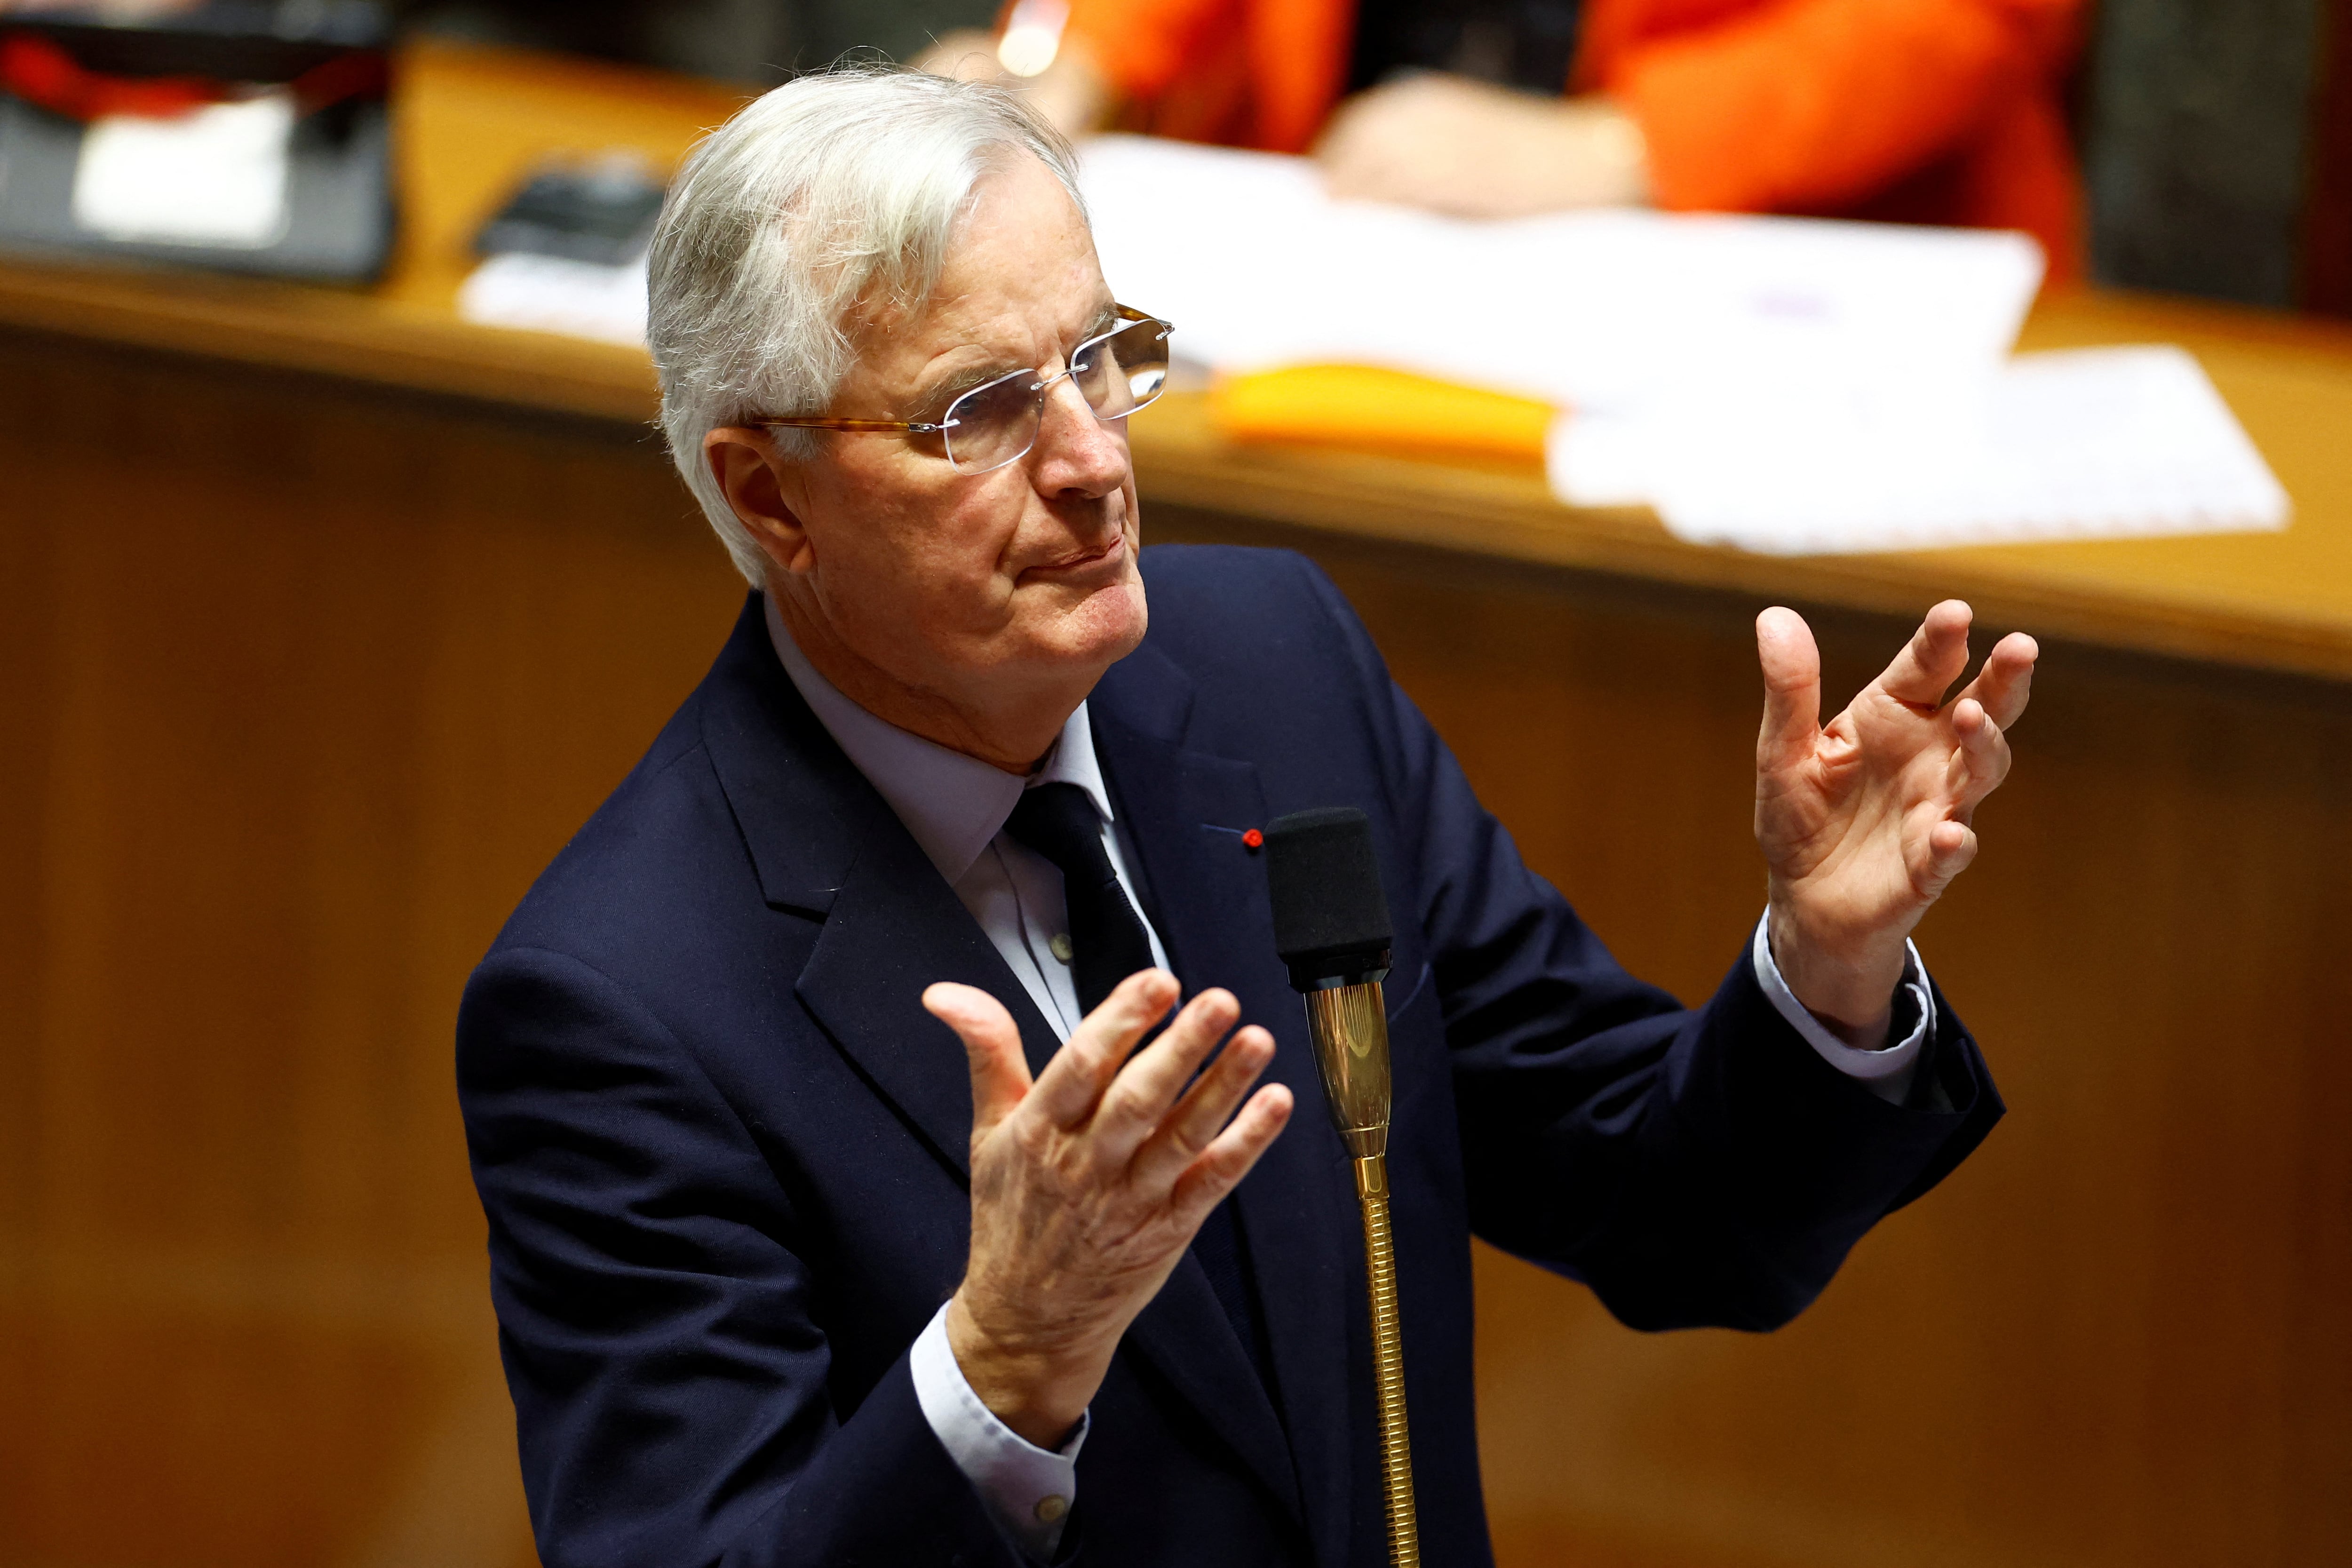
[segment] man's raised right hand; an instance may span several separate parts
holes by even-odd
[[[939,983],[924,993],[924,1006],[956,1031],[968,1050],[972,1080],[971,1244],[966,1274],[949,1307],[946,1332],[961,1372],[978,1397],[1017,1435],[1044,1448],[1058,1447],[1083,1415],[1127,1327],[1161,1288],[1210,1209],[1230,1194],[1286,1123],[1294,1105],[1287,1087],[1265,1085],[1234,1115],[1275,1051],[1271,1034],[1255,1025],[1237,1031],[1208,1070],[1193,1076],[1239,1019],[1238,1001],[1221,988],[1198,994],[1147,1050],[1135,1045],[1179,998],[1173,976],[1155,968],[1129,976],[1082,1024],[1034,1082],[1013,1017],[992,995],[970,986]]]

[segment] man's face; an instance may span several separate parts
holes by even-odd
[[[1101,423],[1067,379],[1051,389],[1035,447],[1023,458],[985,474],[961,472],[946,460],[936,437],[826,433],[791,497],[810,546],[803,584],[835,638],[900,685],[952,700],[982,683],[993,689],[1067,687],[1076,672],[1090,678],[1138,646],[1146,627],[1145,595],[1137,567],[1137,505],[1124,422]],[[860,360],[826,410],[838,416],[938,421],[955,395],[1008,372],[1033,367],[1057,374],[1078,343],[1115,324],[1089,231],[1065,191],[1041,162],[1026,157],[982,180],[929,306],[918,316],[878,316],[856,334]]]

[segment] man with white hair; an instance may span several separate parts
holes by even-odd
[[[1976,849],[1969,816],[2004,773],[2035,649],[2006,638],[1966,691],[1968,608],[1938,605],[1885,672],[1824,729],[1811,633],[1785,609],[1758,622],[1767,694],[1756,806],[1769,904],[1714,997],[1696,1011],[1631,978],[1515,850],[1327,581],[1283,552],[1139,547],[1125,419],[1160,391],[1169,326],[1118,301],[1098,271],[1067,144],[1008,93],[924,76],[863,71],[803,79],[760,100],[703,143],[671,193],[652,258],[652,337],[675,460],[754,591],[719,659],[635,770],[535,886],[469,984],[459,1021],[459,1079],[539,1550],[550,1568],[872,1563],[1374,1564],[1387,1558],[1353,1191],[1274,938],[1255,829],[1284,812],[1344,804],[1367,813],[1396,926],[1390,999],[1396,1104],[1390,1163],[1423,1548],[1433,1563],[1489,1561],[1474,1442],[1469,1235],[1588,1281],[1629,1324],[1776,1327],[1811,1301],[1870,1224],[1940,1180],[2000,1113],[1981,1058],[1920,967],[1907,933]]]

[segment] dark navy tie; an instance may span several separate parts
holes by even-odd
[[[1092,1013],[1124,979],[1154,963],[1148,931],[1115,873],[1102,837],[1104,824],[1087,794],[1079,785],[1056,783],[1026,789],[1006,825],[1008,833],[1054,864],[1063,873],[1074,984],[1082,1015]]]
[[[1027,788],[1007,823],[1005,831],[1055,865],[1063,874],[1073,979],[1082,1015],[1093,1012],[1122,980],[1154,963],[1148,931],[1112,867],[1103,838],[1105,824],[1087,793],[1076,784],[1055,783]],[[1266,1344],[1255,1295],[1248,1287],[1240,1238],[1228,1201],[1210,1212],[1192,1247],[1240,1342],[1264,1381],[1266,1373]]]

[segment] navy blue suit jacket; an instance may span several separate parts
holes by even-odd
[[[1929,1187],[1979,1142],[2001,1109],[1978,1053],[1938,997],[1935,1050],[1909,1108],[1887,1104],[1825,1064],[1769,1005],[1744,950],[1699,1010],[1630,977],[1488,816],[1334,588],[1303,559],[1277,552],[1162,546],[1144,553],[1150,634],[1093,692],[1092,730],[1153,919],[1187,989],[1224,984],[1279,1043],[1270,1073],[1298,1097],[1295,1119],[1234,1198],[1272,1357],[1266,1387],[1192,1257],[1132,1326],[1095,1402],[1065,1554],[1099,1564],[1372,1566],[1385,1561],[1358,1211],[1295,997],[1274,951],[1263,865],[1241,834],[1290,810],[1351,804],[1370,814],[1397,929],[1390,997],[1395,1093],[1391,1165],[1413,1451],[1425,1560],[1438,1565],[1489,1563],[1474,1434],[1470,1236],[1584,1280],[1630,1325],[1775,1327],[1806,1306],[1874,1220]],[[467,986],[458,1025],[459,1081],[531,1512],[549,1568],[1017,1563],[1019,1558],[928,1427],[910,1384],[907,1349],[960,1279],[968,1244],[969,1073],[961,1046],[918,1002],[939,979],[987,988],[1013,1012],[1034,1062],[1056,1041],[970,913],[802,701],[774,656],[754,596],[713,668],[632,773],[530,891]]]

